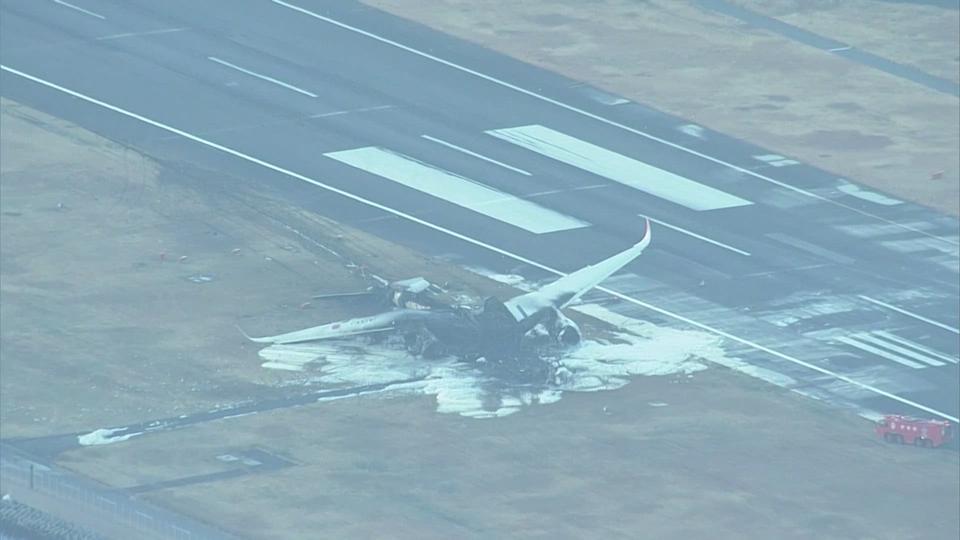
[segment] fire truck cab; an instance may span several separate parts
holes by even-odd
[[[876,434],[888,442],[902,444],[911,444],[917,446],[935,448],[950,442],[953,436],[953,430],[950,422],[942,420],[924,420],[901,415],[886,415],[876,426]]]

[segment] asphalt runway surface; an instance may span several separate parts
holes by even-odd
[[[231,2],[78,0],[74,2],[5,0],[0,5],[1,95],[66,119],[159,159],[255,180],[264,189],[305,208],[422,251],[468,264],[542,280],[596,261],[637,241],[646,215],[655,221],[654,242],[643,256],[590,297],[623,314],[667,325],[694,326],[725,336],[728,349],[747,364],[747,371],[802,393],[863,411],[900,412],[958,420],[960,312],[960,225],[955,218],[882,195],[796,161],[358,4],[307,0]]]

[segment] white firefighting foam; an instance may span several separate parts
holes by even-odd
[[[418,394],[435,396],[438,413],[452,413],[475,418],[490,418],[506,416],[529,406],[553,403],[561,399],[564,392],[611,390],[625,386],[633,376],[661,376],[687,374],[706,369],[706,362],[726,363],[719,338],[705,332],[662,327],[643,321],[628,318],[597,305],[581,305],[574,309],[613,325],[616,329],[607,340],[586,340],[563,356],[557,363],[555,380],[542,385],[520,384],[486,374],[476,366],[460,362],[453,358],[423,359],[384,345],[353,340],[334,341],[292,345],[273,345],[260,350],[264,368],[303,372],[304,381],[330,388],[342,388],[422,378],[419,382],[391,386],[385,394]]]

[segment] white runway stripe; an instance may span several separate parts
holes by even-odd
[[[939,322],[901,308],[864,295],[858,295],[858,297],[869,302],[892,310],[913,318],[944,329],[957,334],[960,334],[960,330]]]
[[[910,360],[893,354],[868,344],[859,341],[850,337],[843,336],[836,339],[848,345],[887,359],[908,367],[916,369],[923,369],[925,365],[914,362]]]
[[[446,141],[425,134],[420,136],[425,139],[477,158],[527,176],[533,176],[530,172],[524,170],[501,162],[474,152],[455,145]]]
[[[540,125],[529,125],[520,127],[490,130],[485,133],[543,155],[683,206],[699,211],[751,205],[752,202],[604,148]]]
[[[63,0],[53,0],[53,2],[63,6],[85,14],[102,20],[106,20],[106,17],[98,13],[88,10],[76,5],[67,2]]]
[[[952,357],[913,341],[901,337],[885,331],[874,331],[874,334],[895,342],[899,343],[905,346],[945,361],[945,362],[957,364],[960,360],[959,358]]]
[[[209,60],[224,66],[254,77],[310,97],[316,98],[318,95],[312,92],[308,91],[272,77],[258,73],[223,60],[216,57],[210,56]]]
[[[750,256],[750,253],[718,241],[671,224],[665,222],[660,220],[644,216],[651,221],[690,236],[718,246],[740,254],[746,256]]]
[[[327,153],[327,157],[393,181],[403,185],[534,233],[539,234],[588,227],[588,223],[546,208],[537,204],[489,187],[470,179],[422,162],[408,156],[378,147],[365,147],[349,150]]]
[[[918,361],[934,366],[942,366],[946,364],[928,355],[919,353],[883,339],[879,335],[863,334],[859,334],[855,337],[862,341],[867,342],[891,352],[900,354]]]

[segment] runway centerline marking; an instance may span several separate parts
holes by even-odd
[[[501,162],[472,151],[461,147],[440,139],[425,134],[420,136],[425,139],[447,147],[460,152],[477,158],[527,176],[532,176],[532,173],[524,170]]]
[[[566,273],[523,256],[387,206],[239,151],[133,112],[97,99],[19,70],[0,64],[0,69],[46,87],[171,133],[176,134],[199,144],[334,193],[468,243],[540,269],[558,276],[566,276]],[[960,424],[960,419],[938,410],[808,362],[796,358],[745,338],[740,337],[603,286],[596,289],[625,301],[768,354],[775,357],[847,383],[862,389]]]
[[[595,185],[579,186],[579,187],[555,189],[531,193],[523,196],[526,198],[533,198],[547,196],[556,194],[573,192],[606,188],[610,187],[609,184],[593,184]]]
[[[323,118],[336,116],[355,113],[368,112],[390,109],[394,107],[393,105],[379,105],[377,106],[372,106],[359,108],[334,111],[309,115],[309,118]]]
[[[106,17],[102,15],[92,11],[85,9],[81,7],[67,2],[63,0],[51,0],[54,2],[65,7],[72,9],[85,14],[102,20],[106,20]]]
[[[960,245],[960,239],[956,242],[934,235],[913,227],[887,219],[872,213],[786,183],[708,155],[615,121],[548,97],[425,52],[370,32],[347,24],[281,0],[270,0],[275,4],[367,37],[474,76],[581,115],[640,136],[740,172],[750,176],[815,199],[888,224],[954,245]]]
[[[645,217],[651,221],[690,236],[745,256],[751,256],[751,253],[745,251],[696,233],[682,228],[648,216],[642,215],[640,216]]]
[[[133,32],[114,34],[98,37],[94,39],[100,41],[146,36],[179,32],[189,30],[185,27],[178,27],[176,28],[169,28],[140,32]]]
[[[608,179],[631,188],[697,211],[704,211],[751,205],[750,201],[597,145],[541,125],[533,125],[487,130],[486,134],[539,154]]]
[[[960,329],[957,329],[950,326],[898,307],[864,295],[858,295],[858,297],[869,302],[889,309],[900,313],[910,317],[944,329],[957,334],[960,334]]]
[[[208,59],[223,66],[228,67],[259,79],[269,82],[310,97],[316,98],[318,95],[293,85],[265,75],[249,70],[213,56],[209,56]]]
[[[324,156],[358,169],[387,179],[407,187],[536,234],[541,234],[587,227],[589,223],[563,214],[532,202],[493,188],[471,179],[400,153],[380,147],[364,147],[348,150],[325,153]]]

